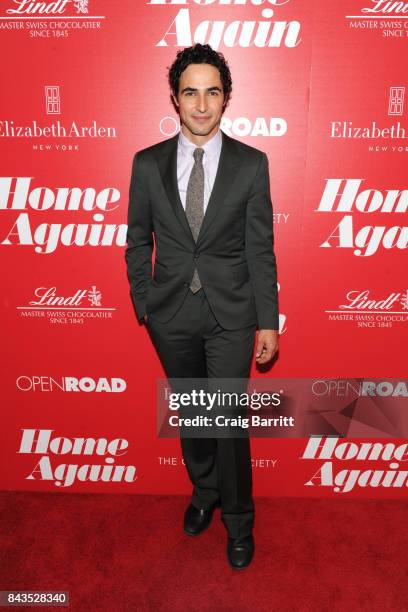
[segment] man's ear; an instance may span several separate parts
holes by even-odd
[[[176,105],[178,108],[179,104],[177,100],[177,98],[172,92],[171,96],[175,105]]]

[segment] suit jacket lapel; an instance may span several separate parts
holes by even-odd
[[[222,203],[227,196],[230,187],[237,174],[237,170],[241,161],[237,153],[232,139],[222,132],[222,143],[219,161],[213,187],[200,230],[196,246],[198,247],[202,240],[210,225],[214,220]],[[175,214],[188,237],[196,245],[180,198],[177,177],[177,156],[178,134],[167,141],[167,149],[157,158],[157,162],[166,192]]]
[[[167,153],[163,152],[157,159],[158,164],[164,187],[175,214],[184,230],[191,241],[195,244],[195,242],[182,204],[179,193],[177,177],[177,156],[178,132],[175,136],[168,140],[168,149]]]

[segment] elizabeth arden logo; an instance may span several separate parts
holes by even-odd
[[[80,30],[101,29],[101,22],[106,16],[89,14],[89,0],[54,0],[50,1],[22,0],[14,0],[8,2],[9,6],[4,12],[4,16],[0,17],[0,28],[10,30],[24,30],[28,33],[30,38],[42,39],[47,38],[66,38],[71,35],[73,31]]]
[[[392,86],[390,87],[389,100],[388,115],[403,115],[405,91],[405,87]]]
[[[349,140],[355,140],[368,143],[367,150],[371,152],[377,152],[383,154],[384,152],[399,153],[406,153],[406,143],[396,144],[387,144],[391,141],[405,140],[407,136],[406,128],[398,121],[391,123],[389,119],[386,119],[386,125],[377,124],[377,121],[371,121],[371,125],[355,125],[353,121],[338,120],[330,122],[330,129],[329,136],[334,139]],[[384,116],[393,117],[403,116],[404,112],[404,105],[405,87],[401,86],[390,86],[383,97],[378,99],[382,107]]]
[[[109,139],[118,137],[115,126],[105,126],[93,120],[86,124],[75,121],[66,122],[56,117],[61,115],[61,91],[59,85],[44,85],[44,92],[45,99],[44,110],[46,117],[45,121],[34,120],[24,123],[18,123],[12,119],[0,119],[0,138],[11,140],[19,140],[28,141],[33,140],[32,149],[39,152],[52,150],[66,152],[78,151],[81,143],[89,143],[99,139]]]
[[[70,324],[84,324],[86,321],[100,319],[112,319],[114,313],[117,308],[102,306],[102,292],[94,285],[87,289],[79,289],[74,293],[68,296],[58,294],[55,286],[49,287],[39,287],[34,290],[35,299],[29,300],[27,304],[16,307],[21,317],[28,319],[39,319],[48,320],[50,323],[63,325]]]
[[[46,114],[60,114],[61,110],[60,109],[60,99],[59,86],[45,86],[45,92]]]
[[[281,4],[286,6],[290,0],[258,0],[151,0],[146,4],[152,7],[165,6],[170,9],[177,8],[177,12],[167,27],[154,42],[155,46],[168,47],[166,46],[183,47],[191,46],[195,43],[208,44],[213,48],[217,50],[223,45],[228,48],[236,47],[247,48],[278,48],[282,46],[288,48],[294,48],[298,46],[302,39],[300,35],[301,25],[297,20],[285,21],[280,14],[275,15],[275,11]],[[229,18],[232,7],[236,13],[236,19],[222,20],[211,20],[211,13],[215,6],[226,9]],[[264,4],[259,13],[259,20],[254,19],[253,6]],[[251,10],[250,15],[244,13],[247,5]],[[181,4],[188,8],[179,8]],[[204,14],[207,9],[208,15]]]
[[[339,304],[336,309],[328,310],[324,310],[328,315],[328,319],[332,321],[350,321],[355,323],[357,327],[366,328],[390,328],[396,323],[404,323],[408,321],[408,289],[397,292],[393,292],[381,297],[373,297],[368,289],[363,290],[351,290],[346,295],[345,301]]]

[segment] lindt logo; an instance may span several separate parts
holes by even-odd
[[[52,14],[57,15],[65,12],[67,5],[73,4],[77,14],[84,14],[88,13],[88,4],[89,0],[57,0],[50,2],[43,2],[45,1],[38,2],[31,0],[13,0],[13,4],[17,7],[13,9],[12,8],[6,9],[6,13],[16,15],[27,14],[31,15],[38,14]]]
[[[390,2],[386,0],[371,0],[373,4],[369,7],[360,8],[362,13],[371,14],[402,14],[406,13],[407,9],[406,3],[402,2]]]
[[[116,306],[106,306],[106,302],[102,303],[102,293],[96,285],[92,285],[91,287],[72,290],[66,293],[59,290],[54,286],[48,287],[44,286],[38,287],[34,290],[34,295],[26,302],[15,307],[21,317],[28,319],[47,320],[50,324],[67,325],[71,324],[73,325],[84,324],[88,321],[105,320],[111,319],[116,310]]]
[[[340,304],[338,308],[348,310],[355,309],[362,310],[389,311],[394,306],[395,308],[398,303],[403,309],[408,310],[408,288],[405,293],[397,292],[390,293],[387,297],[379,300],[369,298],[369,290],[362,291],[354,290],[347,293],[346,297],[348,302],[344,304]]]
[[[79,306],[85,299],[89,306],[97,307],[101,306],[101,292],[97,290],[96,286],[92,286],[91,289],[78,289],[75,294],[68,296],[59,296],[56,292],[56,287],[49,287],[51,288],[42,287],[36,288],[34,293],[38,300],[33,300],[29,301],[29,306]]]

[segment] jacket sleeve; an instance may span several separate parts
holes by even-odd
[[[254,292],[259,329],[268,329],[279,330],[278,297],[276,260],[274,250],[273,213],[270,191],[268,159],[266,154],[262,153],[261,158],[251,190],[247,205],[246,228],[246,254],[250,277]]]
[[[152,276],[153,227],[146,180],[143,173],[143,165],[136,152],[133,160],[129,192],[128,215],[127,245],[125,256],[131,296],[135,307],[138,318],[141,321],[146,313],[146,302],[147,292],[151,284]]]

